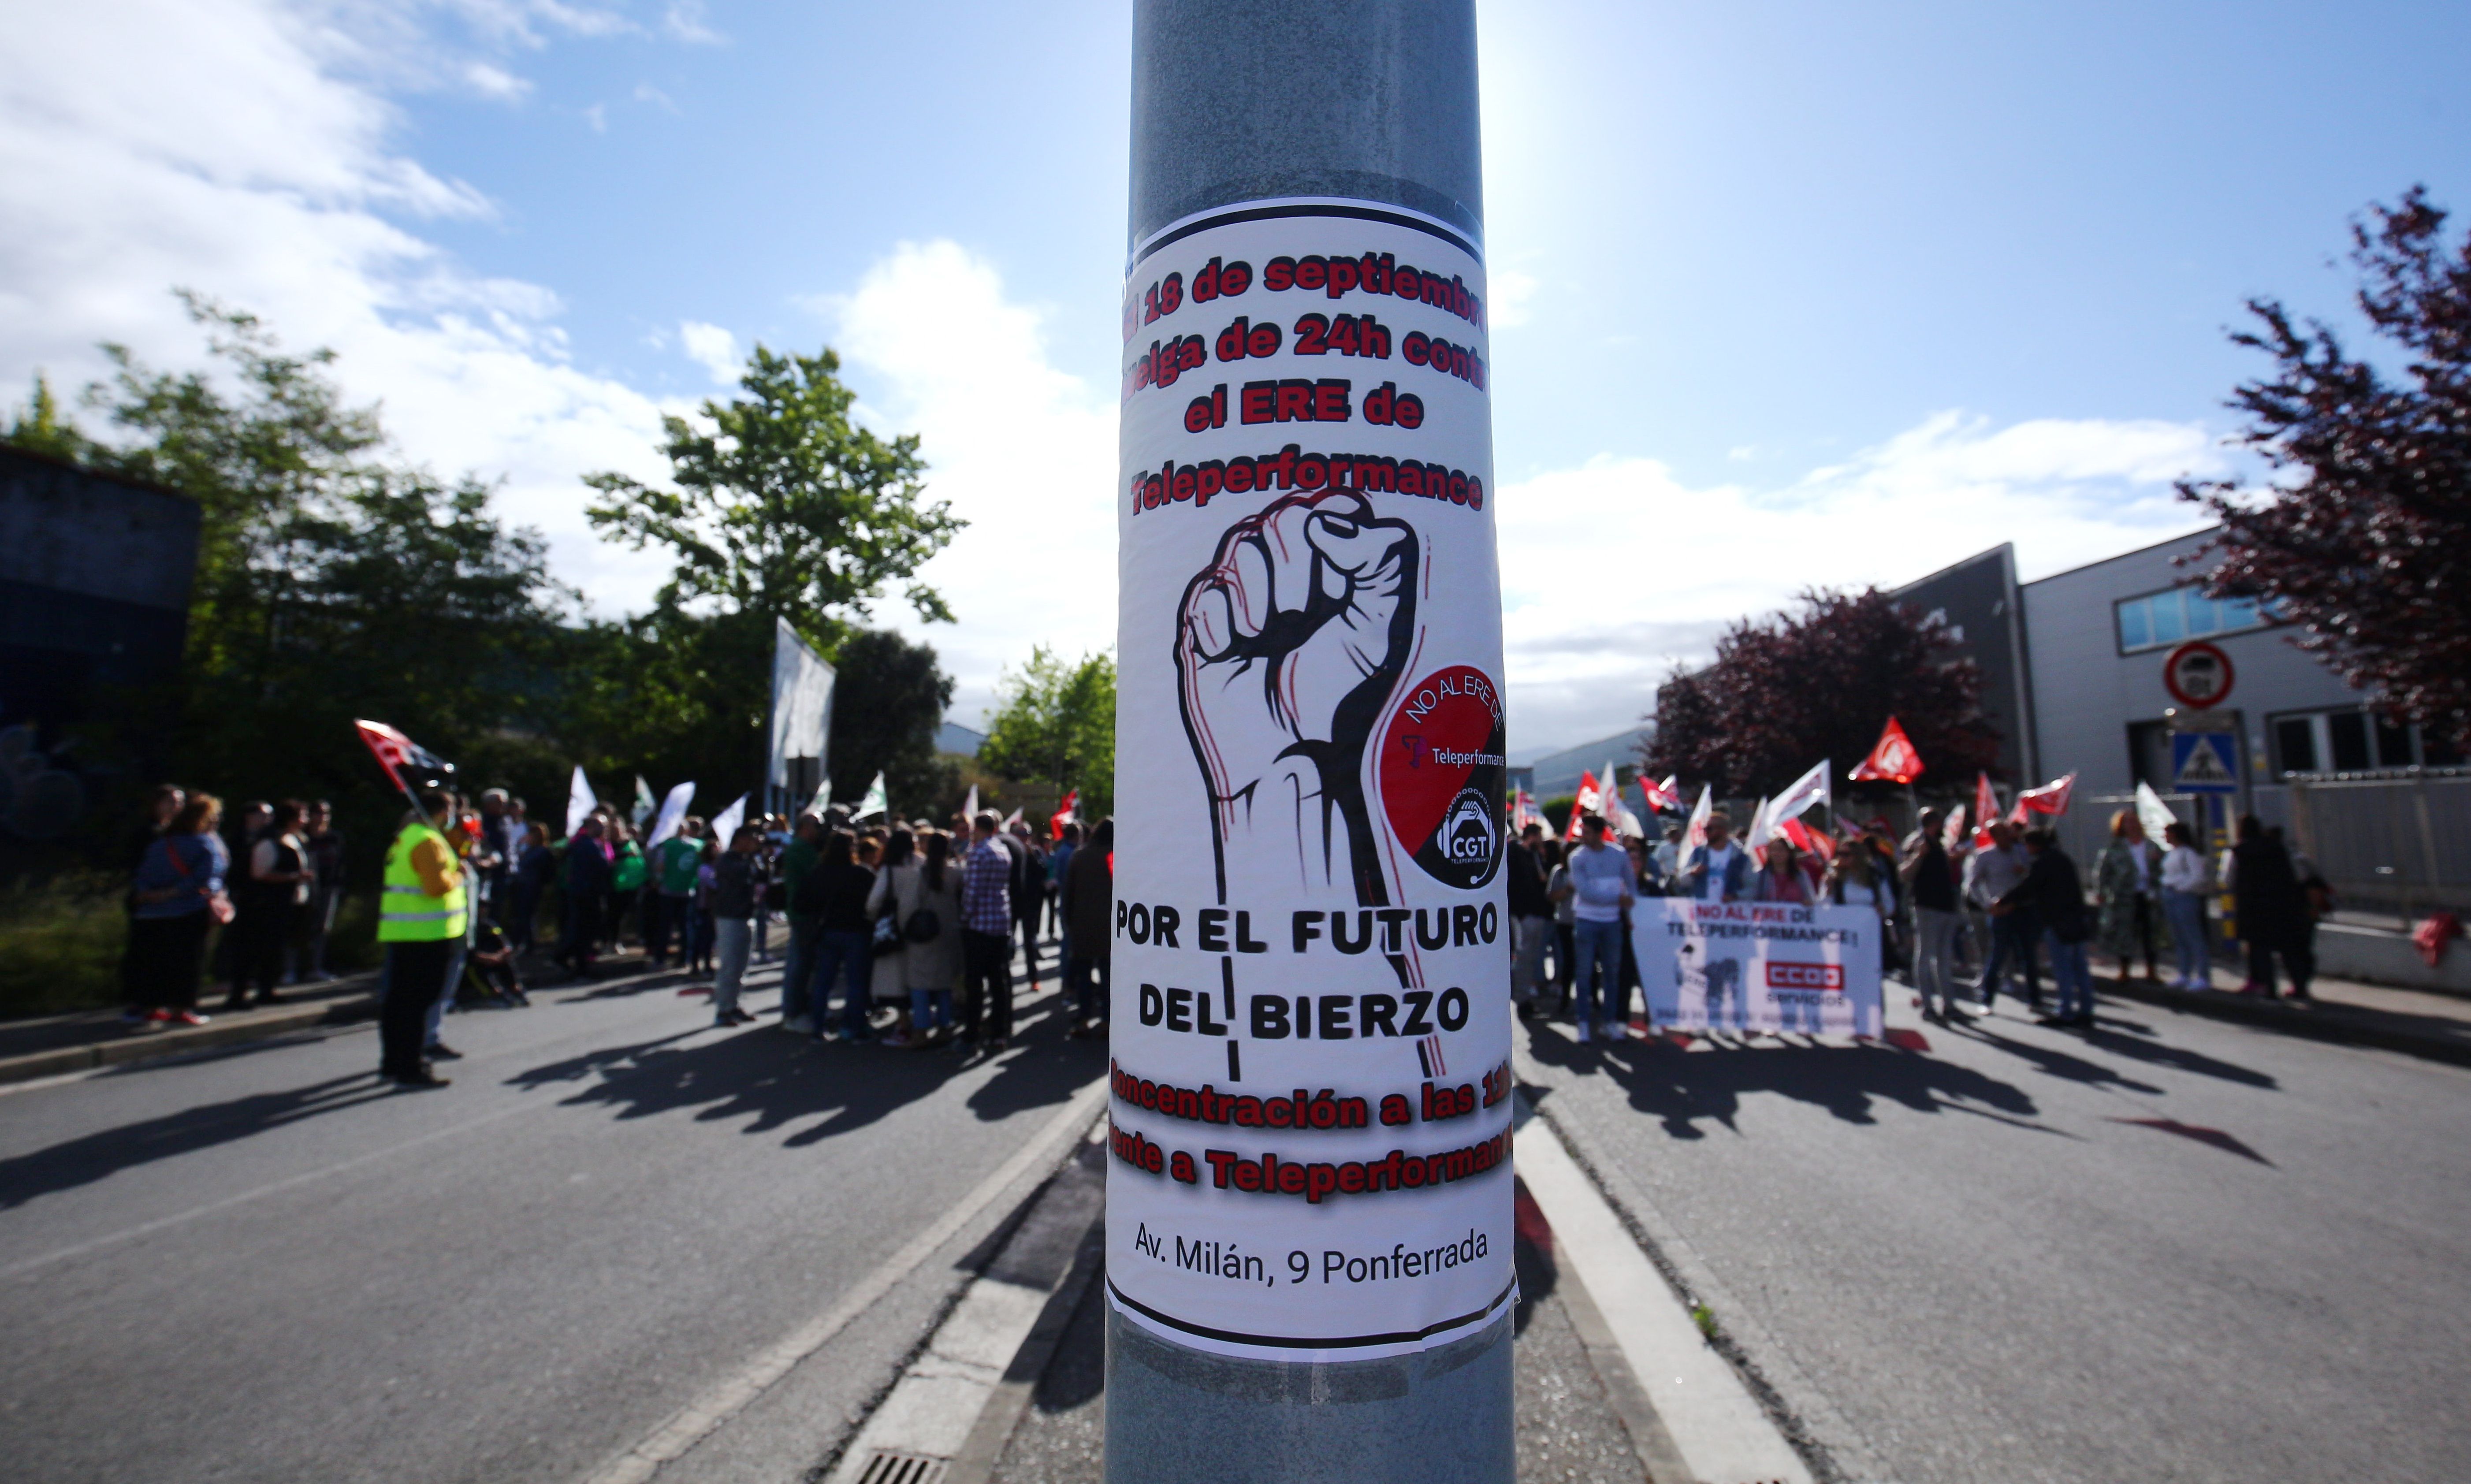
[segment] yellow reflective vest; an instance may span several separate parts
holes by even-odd
[[[422,841],[435,841],[452,862],[455,853],[442,833],[418,821],[406,825],[389,848],[386,862],[377,938],[380,943],[459,940],[466,930],[466,894],[460,870],[457,870],[456,880],[443,896],[430,894],[412,862],[412,852]]]

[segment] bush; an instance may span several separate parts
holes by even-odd
[[[119,1002],[118,970],[128,929],[119,881],[101,874],[73,873],[15,885],[0,896],[0,1019],[35,1016],[114,1005]]]

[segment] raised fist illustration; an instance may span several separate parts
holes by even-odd
[[[1290,495],[1228,529],[1210,566],[1191,579],[1181,603],[1176,645],[1184,722],[1209,791],[1220,900],[1227,899],[1231,868],[1242,878],[1265,871],[1310,887],[1351,883],[1359,905],[1388,902],[1362,788],[1364,749],[1408,659],[1414,632],[1419,543],[1411,525],[1376,517],[1368,502],[1350,491]]]

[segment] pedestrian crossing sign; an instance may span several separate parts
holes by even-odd
[[[2228,733],[2191,733],[2173,736],[2173,787],[2177,792],[2232,794],[2238,788],[2235,735]]]

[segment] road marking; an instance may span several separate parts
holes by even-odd
[[[1094,1079],[1040,1129],[1038,1133],[953,1207],[813,1319],[760,1352],[641,1440],[586,1477],[586,1484],[646,1484],[664,1464],[680,1457],[729,1421],[875,1304],[1026,1173],[1058,1155],[1053,1146],[1077,1135],[1094,1119],[1107,1092],[1105,1079]]]
[[[213,1213],[354,1169],[404,1151],[437,1142],[535,1108],[532,1102],[525,1100],[483,1116],[449,1126],[315,1170],[304,1172],[255,1189],[1,1267],[0,1281],[12,1279],[43,1266],[118,1243],[141,1237]]]
[[[1528,1121],[1518,1137],[1515,1167],[1556,1235],[1555,1258],[1575,1270],[1693,1477],[1721,1484],[1756,1480],[1812,1484],[1806,1465],[1721,1354],[1713,1348],[1605,1199],[1569,1153],[1552,1125],[1539,1118]]]

